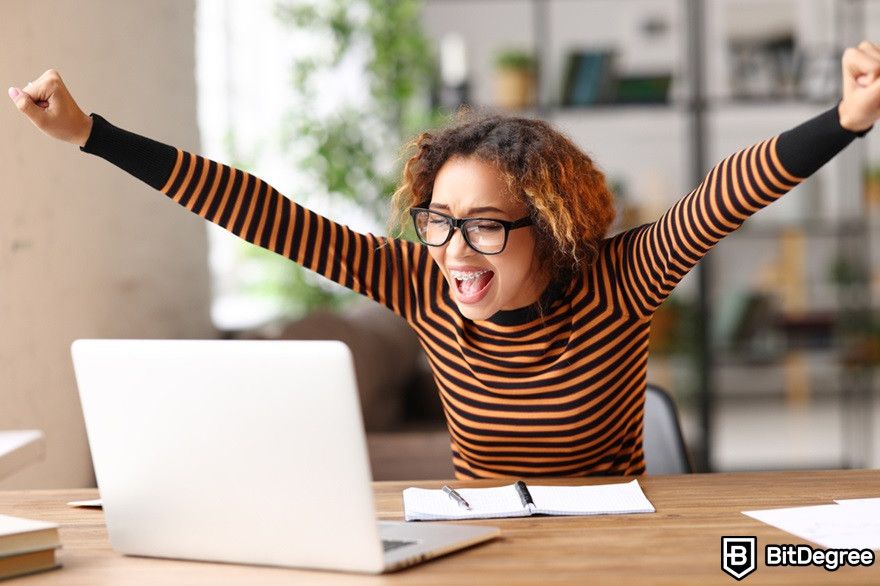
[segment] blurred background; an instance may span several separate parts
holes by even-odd
[[[594,158],[614,189],[618,214],[612,233],[655,220],[726,155],[792,127],[837,104],[842,50],[864,39],[880,40],[880,3],[868,0],[153,0],[7,3],[0,25],[0,78],[20,88],[50,68],[57,69],[81,107],[123,128],[251,172],[292,199],[359,231],[385,235],[389,199],[401,170],[400,145],[422,130],[440,125],[461,105],[483,106],[548,120]],[[69,351],[76,338],[342,339],[354,354],[375,479],[451,478],[448,437],[429,369],[413,332],[390,311],[202,220],[113,166],[39,133],[9,102],[0,112],[4,140],[0,148],[0,453],[5,431],[37,429],[44,437],[8,450],[0,475],[0,488],[95,486]],[[720,243],[659,309],[652,330],[649,379],[675,396],[689,449],[699,471],[880,467],[880,413],[876,377],[880,356],[880,143],[876,131],[853,144],[813,176]]]

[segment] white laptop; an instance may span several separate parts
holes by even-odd
[[[491,539],[499,534],[498,528],[468,524],[377,522],[366,444],[351,353],[340,341],[176,340],[133,340],[79,339],[70,347],[100,494],[112,547],[123,554],[374,573],[391,571]]]

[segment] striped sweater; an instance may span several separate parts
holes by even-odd
[[[451,297],[448,284],[423,244],[358,232],[302,207],[254,175],[118,128],[94,112],[92,132],[82,151],[100,156],[152,186],[178,204],[247,241],[281,255],[383,305],[406,320],[416,333],[430,363],[450,432],[452,457],[457,478],[607,475],[643,474],[642,425],[651,316],[680,280],[716,242],[739,227],[752,214],[789,191],[864,132],[856,134],[840,127],[836,106],[794,128],[735,153],[719,162],[699,185],[653,223],[642,225],[603,240],[596,260],[568,283],[549,286],[540,299],[545,314],[542,320],[533,306],[500,311],[483,322],[463,318]]]

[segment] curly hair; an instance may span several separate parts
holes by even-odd
[[[604,175],[594,164],[591,158],[583,152],[566,136],[543,121],[463,106],[458,110],[450,123],[440,129],[423,132],[405,144],[401,149],[402,157],[414,152],[405,163],[399,185],[392,197],[388,231],[401,228],[410,208],[430,200],[436,175],[446,161],[455,156],[473,157],[497,167],[513,198],[527,205],[536,233],[536,254],[539,262],[559,279],[569,278],[594,260],[599,246],[615,216],[613,197]]]

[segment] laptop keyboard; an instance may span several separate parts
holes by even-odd
[[[416,541],[387,540],[382,540],[384,552],[387,552],[398,548],[403,546],[410,545],[416,543]]]

